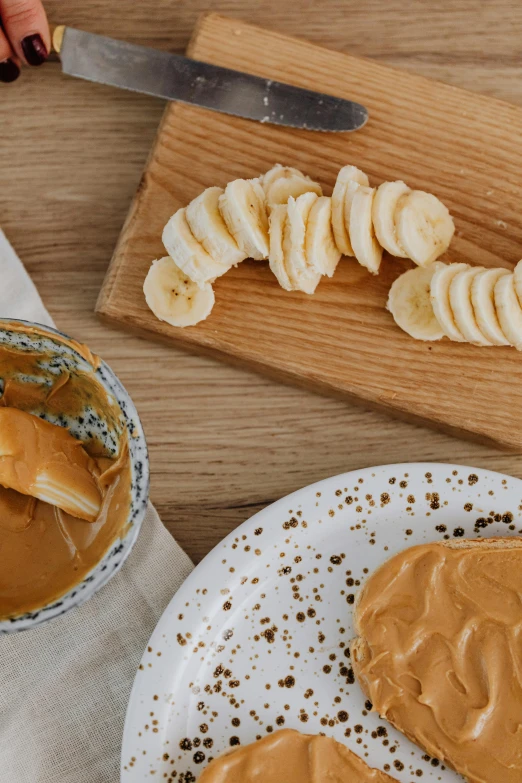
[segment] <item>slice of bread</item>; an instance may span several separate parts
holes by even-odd
[[[522,783],[522,538],[494,538],[472,540],[458,539],[411,547],[392,557],[371,575],[357,595],[354,610],[354,624],[357,636],[351,643],[352,665],[358,681],[377,712],[415,743],[474,783]]]
[[[199,778],[199,783],[328,783],[392,783],[398,783],[395,779],[377,769],[370,768],[367,763],[345,746],[331,738],[321,735],[308,735],[289,729],[284,729],[273,733],[254,743],[232,749],[212,761]]]

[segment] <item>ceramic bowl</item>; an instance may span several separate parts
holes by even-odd
[[[88,427],[105,441],[106,445],[114,451],[122,434],[127,431],[131,466],[131,501],[128,522],[121,537],[114,541],[101,560],[81,582],[57,600],[34,611],[6,620],[0,620],[0,635],[34,628],[83,604],[104,586],[121,568],[136,541],[147,507],[149,487],[149,466],[147,448],[142,426],[133,402],[124,387],[106,363],[102,361],[96,371],[75,348],[75,343],[72,339],[52,328],[29,322],[0,319],[0,344],[26,351],[42,353],[42,376],[55,374],[62,369],[78,369],[94,375],[110,397],[116,400],[120,414],[118,424],[119,437],[114,430],[110,432],[104,421],[90,413]],[[83,415],[76,418],[65,417],[66,423],[73,435],[82,439],[88,423]],[[3,390],[3,382],[0,377],[0,394]],[[17,329],[9,328],[16,323]],[[19,327],[28,327],[26,332]]]

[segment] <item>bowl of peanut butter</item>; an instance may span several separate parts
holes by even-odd
[[[49,327],[23,321],[0,320],[0,634],[30,629],[84,603],[118,572],[133,547],[146,512],[149,483],[147,446],[139,418],[129,395],[109,367],[84,345]]]

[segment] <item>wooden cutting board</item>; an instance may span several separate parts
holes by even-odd
[[[339,168],[349,162],[365,170],[374,186],[385,180],[403,179],[412,187],[433,191],[451,210],[458,228],[446,259],[482,265],[512,267],[522,255],[522,108],[393,69],[213,14],[202,17],[188,51],[191,57],[359,101],[368,107],[371,119],[365,128],[353,134],[322,134],[277,128],[177,104],[169,105],[106,277],[96,309],[102,317],[141,334],[214,356],[320,392],[384,408],[395,414],[512,449],[522,448],[522,355],[512,348],[481,348],[444,341],[428,344],[415,341],[396,327],[385,307],[389,285],[409,265],[385,255],[380,276],[374,278],[353,260],[343,259],[333,279],[323,279],[314,296],[282,291],[265,262],[245,261],[215,283],[216,305],[208,320],[190,329],[176,329],[157,320],[146,306],[141,287],[151,261],[165,254],[161,241],[162,228],[173,212],[211,185],[223,186],[233,178],[257,176],[277,162],[298,167],[322,184],[325,194],[330,194]]]

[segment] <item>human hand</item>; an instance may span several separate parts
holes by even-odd
[[[15,81],[20,74],[20,66],[22,62],[32,66],[38,66],[44,63],[50,50],[50,33],[46,15],[41,0],[0,0],[0,82],[9,83]]]

